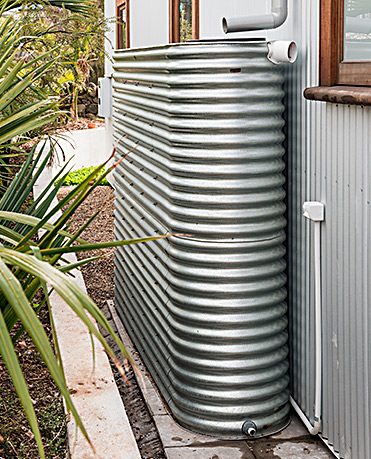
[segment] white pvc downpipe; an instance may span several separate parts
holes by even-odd
[[[223,18],[222,23],[224,33],[241,32],[257,30],[274,29],[280,26],[285,22],[288,13],[287,0],[271,0],[271,12],[267,14],[249,16],[245,17]]]
[[[287,0],[271,0],[271,12],[267,14],[243,17],[227,18],[224,17],[222,21],[222,26],[225,33],[237,32],[241,32],[265,29],[275,29],[284,23],[288,16]],[[298,52],[296,43],[292,41],[273,41],[268,43],[269,52],[268,53],[268,59],[275,64],[284,63],[282,62],[292,63],[296,60]]]
[[[303,205],[303,215],[314,222],[314,266],[315,288],[315,390],[314,413],[314,421],[313,426],[294,399],[290,397],[291,404],[308,430],[310,434],[315,435],[319,433],[321,425],[322,393],[322,317],[321,274],[321,222],[324,221],[324,205],[320,202],[305,202]]]

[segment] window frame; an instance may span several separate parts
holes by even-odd
[[[320,86],[333,86],[337,85],[344,86],[371,86],[371,61],[343,61],[343,41],[344,19],[344,0],[320,0]]]
[[[130,0],[116,0],[116,49],[124,49],[130,48]],[[121,24],[120,25],[121,19],[121,12],[126,9],[126,26],[125,33],[126,43],[126,47],[124,48],[121,46],[123,43],[123,28]]]
[[[343,36],[344,14],[344,0],[320,0],[320,31],[319,54],[319,82],[320,86],[307,88],[305,89],[303,94],[306,99],[311,100],[339,104],[367,106],[371,106],[371,61],[343,61]]]
[[[169,15],[170,19],[169,36],[169,43],[180,43],[180,0],[169,0]],[[192,0],[192,39],[199,39],[199,0]]]

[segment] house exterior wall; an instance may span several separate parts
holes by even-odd
[[[371,405],[370,394],[371,372],[371,339],[370,276],[371,257],[370,196],[371,108],[306,101],[302,95],[304,88],[318,85],[319,2],[310,0],[293,1],[289,2],[289,19],[283,27],[268,33],[268,38],[296,40],[299,50],[299,59],[294,65],[285,66],[286,80],[287,157],[288,231],[288,294],[290,322],[292,395],[313,422],[314,386],[314,306],[312,223],[302,217],[302,202],[312,200],[325,203],[325,221],[322,225],[322,252],[323,390],[322,436],[343,459],[371,458],[370,432],[371,428]]]
[[[226,38],[226,37],[222,29],[222,18],[225,16],[233,17],[242,16],[246,16],[254,14],[263,14],[270,9],[271,0],[227,0],[200,0],[200,38]],[[231,34],[228,34],[228,38],[239,38],[245,35],[240,33],[235,33]],[[257,37],[265,36],[265,32],[257,31],[250,35]]]
[[[324,339],[323,422],[323,435],[331,441],[344,458],[370,458],[371,402],[369,393],[371,378],[371,337],[369,333],[371,320],[370,299],[370,189],[369,185],[371,174],[369,154],[371,143],[371,109],[327,104],[321,110],[322,133],[317,138],[311,133],[314,145],[309,174],[309,193],[326,204],[326,220],[322,230],[323,305]]]
[[[159,45],[164,44],[169,42],[169,0],[131,0],[130,5],[130,46],[133,48]]]

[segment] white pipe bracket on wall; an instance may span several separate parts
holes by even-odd
[[[304,202],[303,207],[303,216],[315,222],[319,222],[324,221],[324,204],[320,202],[312,201],[308,201],[310,202]]]

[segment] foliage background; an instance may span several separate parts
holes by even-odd
[[[77,94],[85,90],[89,81],[97,82],[98,78],[104,75],[104,35],[107,28],[107,22],[104,17],[103,0],[92,0],[89,4],[89,10],[87,15],[61,8],[46,2],[36,6],[29,3],[23,4],[17,14],[18,23],[20,27],[20,35],[34,37],[24,47],[24,51],[31,57],[40,53],[51,52],[51,58],[58,58],[55,65],[43,78],[43,89],[50,96],[64,97],[68,107],[71,103],[73,116],[76,111]]]

